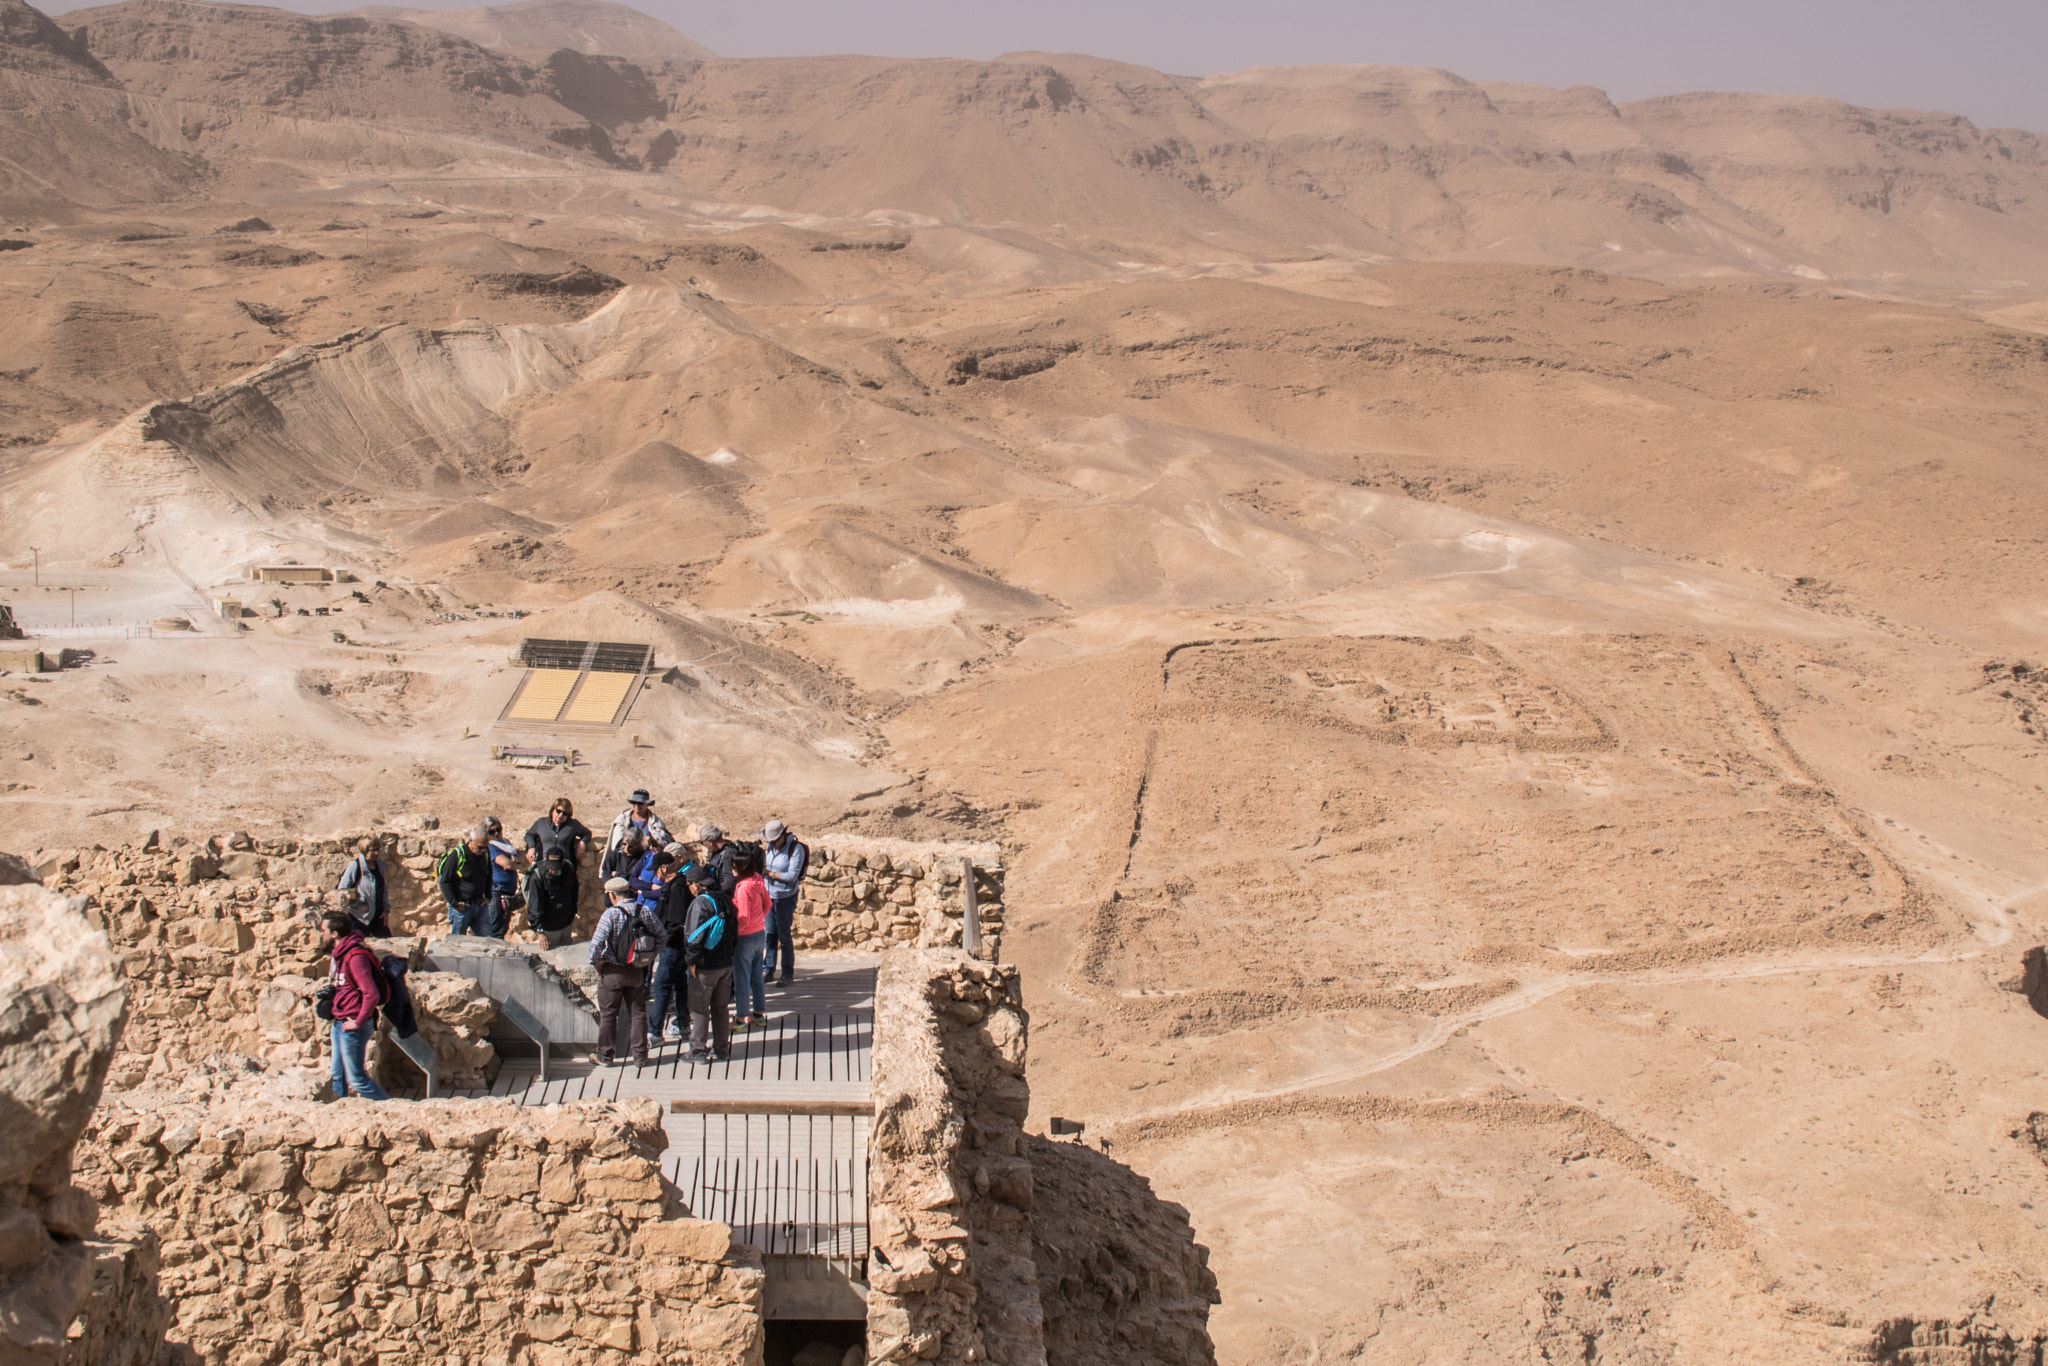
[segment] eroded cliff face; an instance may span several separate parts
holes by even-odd
[[[155,1288],[156,1241],[147,1228],[100,1227],[100,1207],[90,1193],[72,1182],[74,1147],[93,1112],[127,1016],[127,993],[118,960],[75,902],[28,883],[0,888],[0,1360],[23,1365],[153,1362],[162,1354],[167,1311]]]

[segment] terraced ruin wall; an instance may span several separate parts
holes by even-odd
[[[709,1366],[748,1366],[761,1360],[763,1272],[750,1249],[733,1249],[727,1225],[685,1217],[656,1163],[666,1140],[654,1102],[585,1103],[528,1112],[501,1102],[319,1103],[228,1093],[203,1097],[153,1090],[106,1097],[79,1146],[75,1179],[108,1209],[153,1227],[162,1241],[162,1285],[176,1311],[172,1334],[210,1361],[255,1366],[386,1360],[529,1364],[684,1360]]]
[[[255,840],[238,835],[42,853],[34,866],[46,886],[91,897],[126,940],[138,943],[153,918],[199,908],[204,919],[238,919],[255,930],[287,902],[294,911],[342,904],[332,891],[349,861],[357,834],[317,840]],[[997,957],[1004,921],[1004,873],[999,845],[987,843],[917,842],[833,834],[816,840],[793,931],[798,948],[879,951],[896,946],[949,947],[963,942],[964,863],[973,863],[986,958]],[[434,885],[435,862],[460,837],[436,829],[378,835],[391,875],[391,928],[396,935],[434,938],[445,930],[445,912]],[[586,939],[602,909],[595,855],[582,865],[575,938]],[[223,928],[202,947],[247,948]],[[256,910],[215,917],[211,909],[228,903]],[[187,947],[167,938],[167,947]]]
[[[1145,1179],[1099,1152],[1026,1134],[1028,1020],[1017,970],[941,952],[893,954],[878,974],[873,1075],[876,1109],[870,1164],[871,1257],[867,1347],[871,1363],[992,1363],[1007,1366],[1198,1366],[1215,1361],[1206,1321],[1218,1287],[1183,1207],[1158,1199]]]

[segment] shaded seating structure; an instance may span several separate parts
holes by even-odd
[[[653,667],[654,647],[640,643],[563,640],[529,638],[522,641],[514,661],[525,669],[496,722],[555,730],[614,729],[622,725]]]

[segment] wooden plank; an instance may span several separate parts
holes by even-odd
[[[873,1095],[865,1083],[816,1083],[796,1085],[708,1086],[690,1088],[683,1094],[666,1097],[672,1113],[795,1115],[872,1115]]]

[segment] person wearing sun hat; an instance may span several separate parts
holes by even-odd
[[[617,815],[611,827],[605,850],[607,857],[615,854],[632,834],[639,833],[646,848],[660,850],[672,840],[665,823],[654,813],[652,800],[647,788],[636,788],[628,797],[629,805]]]

